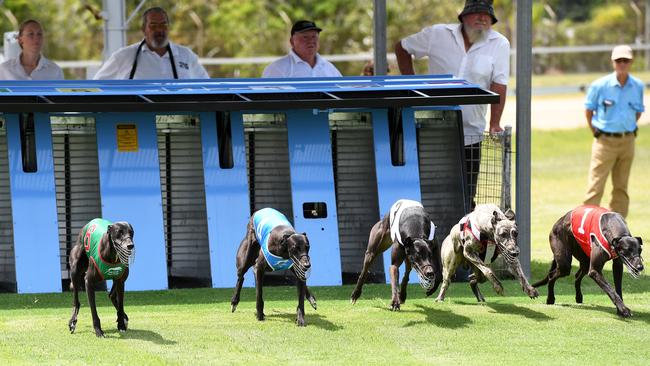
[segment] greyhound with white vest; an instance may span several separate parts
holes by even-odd
[[[441,280],[441,273],[440,254],[437,242],[434,238],[435,226],[420,202],[402,199],[393,204],[389,213],[373,226],[370,233],[362,271],[351,296],[352,305],[356,302],[361,295],[363,285],[370,267],[377,256],[392,247],[390,272],[392,296],[391,311],[400,310],[400,304],[405,303],[407,295],[407,287],[409,280],[409,272],[414,268],[420,280],[420,284],[427,292],[427,296],[431,295],[437,288]],[[405,272],[399,289],[397,285],[399,277],[399,266],[405,262]]]
[[[452,278],[458,266],[462,264],[468,264],[473,271],[469,281],[472,291],[479,302],[486,302],[477,285],[489,279],[498,295],[504,295],[503,287],[492,270],[485,262],[486,258],[490,258],[492,263],[498,255],[502,255],[507,263],[509,271],[518,278],[523,291],[531,298],[536,298],[538,294],[537,290],[529,284],[522,270],[518,257],[520,251],[517,242],[518,229],[515,220],[515,213],[510,209],[503,213],[500,208],[493,204],[480,204],[475,207],[474,211],[462,218],[459,223],[453,226],[449,234],[443,242],[441,252],[443,267],[443,277],[441,289],[436,301],[443,301]],[[492,251],[492,255],[487,254]]]

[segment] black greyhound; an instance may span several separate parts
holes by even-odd
[[[642,246],[642,239],[638,237],[632,237],[623,218],[620,214],[609,211],[596,206],[581,206],[563,215],[554,225],[549,236],[550,245],[554,257],[547,277],[532,285],[538,287],[548,284],[547,304],[555,304],[554,284],[557,279],[570,274],[572,256],[578,260],[580,265],[579,269],[575,276],[576,303],[582,303],[581,280],[587,274],[593,279],[610,298],[616,307],[618,315],[629,318],[632,314],[623,302],[622,289],[622,280],[623,264],[627,267],[632,277],[637,278],[643,269],[643,260],[641,256]],[[613,275],[615,286],[615,292],[602,274],[603,265],[611,258],[613,262]]]
[[[377,256],[392,246],[390,272],[392,297],[391,310],[400,310],[400,304],[405,303],[407,296],[407,287],[409,280],[409,274],[413,266],[418,274],[421,286],[426,290],[427,297],[435,292],[442,279],[440,252],[438,244],[434,237],[435,226],[422,206],[419,202],[407,200],[398,200],[391,208],[390,212],[374,225],[370,232],[362,270],[351,296],[351,303],[355,304],[361,295],[363,286],[370,267]],[[399,266],[405,261],[405,272],[400,287],[396,286],[399,279]]]
[[[296,322],[298,326],[305,326],[304,313],[304,301],[306,297],[313,308],[317,308],[315,297],[311,294],[306,284],[311,268],[309,253],[309,243],[306,233],[297,234],[284,215],[271,208],[265,208],[254,213],[251,217],[247,226],[245,237],[241,242],[237,253],[236,262],[238,280],[231,301],[231,312],[235,311],[240,300],[240,294],[245,274],[250,267],[254,266],[256,289],[256,316],[259,321],[263,321],[265,317],[264,313],[263,286],[265,272],[286,269],[291,269],[297,279],[298,302]]]
[[[127,330],[128,317],[124,310],[124,285],[129,273],[129,262],[134,252],[134,245],[133,240],[134,232],[132,226],[126,222],[118,222],[114,223],[101,219],[93,219],[81,229],[76,242],[70,253],[69,262],[70,266],[71,288],[73,292],[73,306],[72,315],[68,325],[71,333],[75,332],[80,305],[78,293],[85,286],[92,315],[94,331],[97,337],[104,337],[99,318],[97,314],[95,299],[95,284],[108,279],[112,279],[113,283],[109,296],[117,312],[117,326],[119,331],[123,332]]]

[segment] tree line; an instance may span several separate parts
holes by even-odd
[[[170,39],[174,42],[190,47],[201,57],[240,57],[283,56],[289,49],[289,31],[293,22],[299,19],[312,19],[324,30],[321,34],[321,54],[344,54],[371,53],[373,48],[373,0],[160,0],[145,2],[144,6],[163,6],[170,15]],[[643,34],[644,23],[639,17],[639,12],[644,15],[646,0],[533,0],[533,46],[548,46],[633,43]],[[100,16],[102,0],[5,0],[0,6],[0,29],[3,33],[16,30],[20,22],[31,17],[42,22],[46,33],[46,56],[53,60],[101,60],[103,47],[103,20]],[[387,0],[387,21],[388,49],[390,53],[396,41],[433,23],[457,23],[457,15],[463,8],[464,0]],[[608,69],[607,55],[556,55],[536,56],[534,68],[537,73],[552,72],[600,71]],[[499,22],[493,27],[506,36],[514,44],[516,33],[516,0],[494,0],[494,7]],[[258,77],[266,65],[220,65],[207,67],[211,77]],[[137,15],[128,26],[127,44],[141,40],[141,18]],[[363,62],[336,62],[343,75],[359,75],[363,66]],[[128,18],[140,1],[126,0]],[[84,78],[84,73],[68,73],[67,78]],[[419,72],[426,71],[426,63],[416,63]],[[392,73],[397,73],[396,67],[392,66]]]

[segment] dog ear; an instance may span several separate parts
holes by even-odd
[[[131,235],[131,236],[133,240],[134,234],[134,230],[131,224],[130,223],[126,223],[128,224],[129,231]]]
[[[306,239],[307,237],[307,233],[306,232],[302,232],[301,235],[303,235]]]
[[[284,242],[288,241],[286,240],[293,234],[284,234],[282,240]]]
[[[494,212],[493,210],[493,216],[491,220],[492,226],[495,226],[498,221],[500,221],[499,214],[499,212],[495,210]]]
[[[516,216],[515,212],[511,209],[509,208],[504,214],[508,220],[514,221],[516,217]]]
[[[639,244],[639,246],[642,246],[643,244],[642,238],[640,237],[635,237],[635,240],[636,238]]]

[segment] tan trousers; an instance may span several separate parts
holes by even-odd
[[[601,135],[600,137],[593,140],[590,167],[588,181],[588,188],[584,204],[595,205],[599,205],[603,195],[606,182],[608,176],[611,170],[612,176],[612,196],[609,205],[609,209],[619,213],[624,217],[628,215],[629,202],[629,198],[627,190],[629,177],[634,156],[635,146],[635,136],[632,134],[621,137],[613,137]]]

